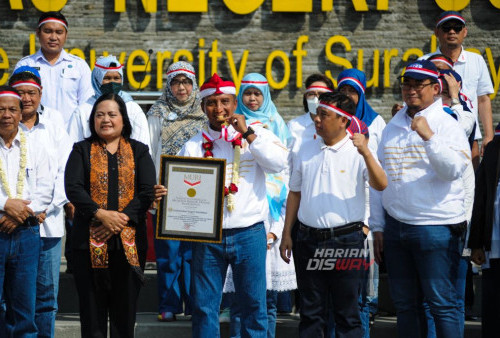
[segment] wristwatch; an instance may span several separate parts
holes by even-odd
[[[247,139],[247,137],[253,134],[255,134],[255,131],[250,127],[249,126],[247,130],[243,135],[242,133],[242,138]]]
[[[451,101],[451,106],[459,105],[460,104],[460,100],[457,98],[452,98]]]

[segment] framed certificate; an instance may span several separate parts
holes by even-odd
[[[163,239],[220,243],[222,239],[222,227],[226,163],[224,159],[198,158],[161,155],[160,184],[164,185],[168,191],[167,195],[160,202],[157,214],[157,225],[156,238]]]

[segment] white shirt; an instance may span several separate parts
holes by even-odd
[[[27,157],[26,174],[22,195],[22,199],[31,201],[29,207],[34,212],[38,214],[46,210],[52,198],[53,181],[50,173],[48,156],[44,149],[40,146],[38,142],[33,143],[26,134]],[[12,198],[16,198],[17,194],[17,181],[20,164],[21,143],[19,130],[14,139],[10,148],[6,147],[4,140],[0,136],[0,159],[2,168],[5,172]],[[0,191],[0,217],[4,214],[5,206],[8,197],[3,187]]]
[[[67,130],[70,138],[73,143],[78,142],[90,136],[89,119],[93,105],[86,101],[85,103],[76,108],[69,121]],[[131,138],[143,143],[149,147],[151,152],[148,124],[146,117],[141,107],[133,101],[126,102],[127,113],[132,126]]]
[[[412,119],[407,115],[407,106],[400,110],[392,119],[384,130],[378,152],[378,157],[387,175],[388,185],[386,189],[380,193],[375,192],[370,195],[370,225],[373,231],[382,231],[385,224],[383,208],[396,219],[404,223],[418,225],[453,224],[465,221],[464,198],[464,190],[462,176],[470,160],[470,149],[465,133],[456,120],[444,111],[441,99],[437,99],[431,106],[419,112],[417,116],[424,116],[434,134],[429,141],[424,141],[415,131],[411,130]]]
[[[72,144],[64,128],[51,119],[58,115],[62,119],[59,112],[52,110],[49,115],[44,114],[48,109],[44,109],[39,115],[38,123],[30,129],[22,124],[20,126],[26,134],[31,142],[35,142],[45,149],[48,155],[49,161],[49,168],[53,181],[51,201],[47,209],[47,216],[44,222],[40,228],[40,237],[52,237],[59,238],[64,236],[65,225],[63,208],[65,204],[69,202],[66,197],[64,183],[64,175],[66,163],[72,148]]]
[[[494,91],[489,72],[486,63],[481,55],[464,50],[462,45],[462,51],[456,62],[454,63],[453,70],[457,72],[462,78],[462,91],[471,101],[471,108],[477,122],[478,111],[478,97],[483,95],[492,94]],[[482,137],[478,122],[476,128],[475,139],[481,139]],[[422,58],[426,59],[432,55],[437,54],[442,54],[439,48],[435,52],[423,56]]]
[[[306,113],[291,120],[287,123],[292,139],[291,143],[290,148],[292,152],[297,152],[302,142],[313,139],[315,134],[314,122],[311,117],[310,113]]]
[[[288,150],[273,133],[261,127],[252,126],[257,137],[251,144],[243,141],[240,158],[240,178],[238,184],[238,191],[235,195],[235,209],[230,213],[224,205],[223,229],[247,227],[259,222],[267,220],[269,212],[266,191],[265,173],[278,173],[285,169],[287,164]],[[234,149],[231,143],[219,138],[221,133],[208,128],[209,135],[214,139],[213,157],[226,159],[226,188],[231,184]],[[203,140],[201,132],[188,140],[179,153],[180,156],[203,157],[204,153],[202,148]]]
[[[65,124],[67,124],[72,113],[79,105],[85,103],[87,99],[94,95],[94,91],[91,84],[91,72],[89,67],[84,60],[63,50],[62,51],[59,58],[53,66],[46,60],[40,48],[35,54],[24,57],[16,64],[16,68],[27,65],[38,69],[40,74],[43,88],[43,93],[41,103],[45,106],[53,108],[61,112],[63,116]]]
[[[368,174],[365,162],[350,139],[350,135],[346,133],[345,137],[333,146],[326,146],[321,138],[305,142],[298,152],[293,154],[293,169],[290,180],[290,191],[301,192],[301,197],[298,215],[298,219],[306,225],[317,228],[330,228],[344,225],[352,222],[363,221],[365,217],[365,206],[366,194],[365,184],[368,180]]]

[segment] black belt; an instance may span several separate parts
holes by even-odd
[[[26,218],[24,222],[19,225],[26,227],[31,227],[39,225],[39,224],[38,220],[36,216],[30,216]]]
[[[330,228],[321,229],[308,226],[300,222],[299,223],[299,230],[307,232],[311,236],[318,240],[327,240],[335,237],[352,233],[361,230],[365,224],[362,222],[354,222],[341,226]]]

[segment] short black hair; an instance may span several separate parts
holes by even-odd
[[[132,128],[130,120],[127,112],[126,105],[122,98],[118,94],[112,93],[108,93],[99,97],[94,104],[89,118],[89,127],[91,134],[86,140],[93,141],[99,141],[100,139],[95,129],[95,115],[98,105],[102,102],[108,100],[114,101],[118,104],[120,113],[122,117],[123,123],[123,127],[121,135],[127,140],[129,140],[132,132]]]
[[[28,71],[24,71],[24,72],[17,73],[11,76],[8,83],[11,85],[16,82],[19,81],[33,80],[34,81],[39,85],[41,86],[41,80],[34,74]]]
[[[312,83],[317,82],[324,82],[329,89],[334,90],[333,82],[326,75],[319,73],[314,73],[307,77],[305,81],[305,88],[308,88]],[[308,110],[307,100],[304,94],[303,98],[303,102],[304,110],[307,114]]]
[[[0,92],[6,91],[10,91],[15,93],[19,95],[20,96],[19,92],[14,88],[10,86],[6,85],[2,86],[0,86]],[[19,100],[20,106],[21,111],[23,109],[23,105],[22,100]]]
[[[38,26],[44,20],[48,18],[54,18],[58,19],[62,21],[66,24],[67,27],[70,27],[66,18],[61,12],[57,11],[52,11],[50,12],[46,12],[41,15],[38,21]],[[37,27],[40,28],[42,27]]]
[[[333,104],[337,107],[346,112],[352,115],[356,115],[356,105],[352,99],[348,96],[342,93],[338,92],[327,92],[320,95],[319,100],[329,104]],[[349,121],[345,127],[349,127],[351,121]]]

